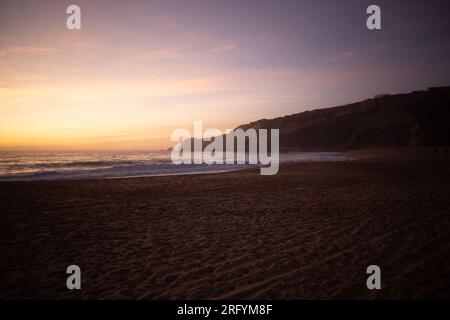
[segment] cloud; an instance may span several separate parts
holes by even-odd
[[[23,74],[18,74],[13,76],[13,77],[15,80],[26,81],[39,81],[46,80],[49,78],[45,75],[41,75]]]
[[[226,51],[232,50],[238,47],[236,41],[232,40],[230,40],[226,43],[224,44],[211,49],[210,51],[213,53],[220,53]]]
[[[150,51],[142,53],[142,57],[144,58],[151,59],[177,59],[183,57],[183,54],[178,50],[174,48],[163,48],[159,49],[151,50]]]
[[[74,32],[65,32],[61,37],[59,41],[60,47],[64,49],[77,50],[83,50],[95,47],[97,43],[96,39],[92,36],[86,36],[85,34]]]
[[[55,51],[57,50],[53,48],[43,47],[25,47],[27,46],[21,47],[17,47],[13,46],[15,47],[11,47],[0,49],[0,56],[14,55],[19,54],[39,54],[50,53]]]
[[[350,51],[346,51],[333,55],[334,56],[329,56],[324,59],[325,62],[336,62],[346,60],[351,58],[355,56],[354,52]]]

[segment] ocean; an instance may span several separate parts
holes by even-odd
[[[165,150],[151,151],[44,151],[0,151],[0,181],[39,180],[74,179],[96,179],[153,176],[223,172],[243,169],[255,166],[247,164],[243,165],[234,164],[218,165],[197,164],[187,165],[174,165],[170,158],[170,151]],[[346,155],[334,152],[297,152],[280,154],[280,162],[342,161],[349,159]]]

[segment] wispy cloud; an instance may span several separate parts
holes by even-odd
[[[159,49],[151,50],[138,54],[144,58],[153,60],[153,59],[157,60],[162,59],[178,59],[184,56],[183,55],[178,49],[172,48],[161,48]]]
[[[225,51],[234,50],[236,47],[237,49],[237,44],[235,40],[230,40],[226,42],[226,43],[219,46],[215,47],[210,50],[213,53],[220,53]]]
[[[326,62],[336,62],[350,59],[355,56],[355,53],[352,51],[344,51],[346,52],[341,52],[331,56],[326,57],[324,60]]]
[[[18,74],[13,76],[13,77],[15,80],[26,81],[38,81],[47,80],[47,76],[45,75],[35,75],[29,74],[31,75],[25,74]]]
[[[1,49],[0,50],[0,56],[4,56],[20,54],[42,54],[49,53],[57,51],[56,49],[47,47],[36,47],[26,46],[20,47],[12,46],[14,47],[9,47]]]
[[[69,32],[64,32],[59,41],[59,47],[66,49],[70,49],[83,50],[92,48],[97,45],[96,39],[92,36],[86,35],[85,33]]]

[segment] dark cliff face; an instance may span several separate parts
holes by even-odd
[[[269,120],[265,119],[238,127],[245,130],[249,128],[264,129],[280,128],[280,148],[285,150],[289,149],[304,150],[339,150],[370,147],[403,146],[427,146],[450,145],[450,87],[440,87],[422,91],[416,91],[408,94],[384,95],[364,101],[337,107],[309,111]]]

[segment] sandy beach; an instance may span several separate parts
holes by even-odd
[[[387,156],[343,162],[285,164],[277,176],[261,176],[258,169],[216,174],[102,180],[67,181],[0,182],[0,251],[0,298],[5,299],[80,299],[381,299],[450,299],[450,157],[446,154],[435,155],[428,151],[423,155],[416,152],[413,156]],[[369,291],[366,287],[366,267],[372,264],[380,265],[382,272],[382,290]],[[66,287],[66,267],[72,264],[78,264],[82,271],[82,289],[70,291]]]

